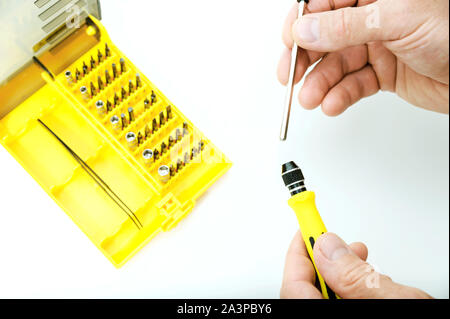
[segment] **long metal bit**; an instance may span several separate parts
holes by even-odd
[[[280,136],[280,141],[286,141],[287,137],[291,108],[293,96],[294,84],[294,79],[296,71],[297,57],[298,51],[298,47],[295,42],[292,49],[292,53],[290,69],[289,78],[287,86],[287,90],[285,102],[284,111],[281,129]],[[298,4],[298,18],[303,16],[305,4],[309,2],[308,0],[297,0]]]

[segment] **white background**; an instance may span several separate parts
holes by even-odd
[[[276,65],[282,49],[281,27],[292,1],[245,0],[143,1],[102,0],[103,22],[116,44],[208,137],[232,159],[234,166],[200,201],[192,213],[171,232],[161,234],[143,249],[122,270],[116,270],[36,183],[4,149],[0,148],[0,297],[139,297],[192,298],[227,297],[278,298],[286,249],[298,227],[296,219],[286,202],[289,196],[281,182],[278,134],[285,90],[276,80]],[[295,104],[289,138],[281,157],[296,160],[304,170],[309,188],[317,193],[319,209],[328,228],[348,241],[364,241],[369,247],[370,261],[396,281],[423,289],[435,297],[449,298],[449,116],[436,114],[412,107],[392,94],[383,93],[360,102],[338,118],[328,118],[319,111],[305,111]]]

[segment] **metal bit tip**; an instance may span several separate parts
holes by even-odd
[[[287,138],[288,128],[292,102],[294,85],[294,77],[296,70],[298,46],[294,44],[292,52],[289,77],[287,87],[287,91],[286,96],[283,116],[280,134],[280,140],[284,142]],[[303,15],[305,4],[306,1],[299,1],[298,8],[298,18],[302,17]]]

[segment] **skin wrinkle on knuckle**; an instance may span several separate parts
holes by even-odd
[[[360,75],[360,78],[355,81],[355,85],[356,89],[352,91],[354,92],[353,93],[351,101],[352,104],[356,103],[358,100],[360,98],[366,95],[366,87],[365,82],[366,84],[369,80],[369,76],[366,70],[366,73]]]
[[[321,86],[322,92],[326,94],[327,93],[329,89],[333,87],[332,83],[330,82],[330,78],[334,77],[333,76],[333,75],[326,76],[325,73],[326,72],[319,72],[317,76],[319,76],[321,80],[322,79],[321,83],[322,83],[325,85]]]
[[[339,63],[341,67],[340,69],[341,73],[341,76],[343,76],[348,73],[350,69],[348,61],[344,57],[342,53],[340,54],[339,55]]]
[[[307,90],[310,92],[314,92],[312,96],[315,98],[311,100],[311,93],[309,96],[309,103],[307,103],[308,108],[309,107],[315,107],[319,105],[321,101],[317,99],[317,91],[318,93],[319,91],[322,96],[324,90],[326,90],[327,83],[323,81],[325,81],[325,78],[322,73],[318,73],[315,77],[315,79],[313,78],[310,83],[310,88]]]
[[[354,262],[347,266],[343,271],[339,272],[337,279],[337,283],[340,287],[340,290],[344,292],[344,294],[361,295],[361,291],[365,288],[366,284],[365,283],[368,266],[367,263]]]
[[[353,32],[351,28],[351,20],[352,16],[348,7],[337,11],[336,17],[338,21],[335,22],[337,23],[332,23],[336,26],[335,31],[336,37],[341,40],[348,39],[352,39],[353,35]],[[331,25],[329,30],[333,30],[333,25]]]
[[[362,61],[364,61],[364,65],[370,64],[369,61],[369,45],[362,45],[360,51],[361,49]]]
[[[378,83],[379,89],[383,91],[395,91],[395,86],[396,62],[388,68],[385,63],[384,64],[385,59],[389,59],[384,51],[386,48],[378,43],[372,43],[367,43],[366,48],[368,65],[372,67],[375,77]],[[372,53],[375,58],[372,58],[371,53]],[[394,67],[395,71],[392,70]],[[378,62],[378,60],[383,62]]]
[[[343,106],[347,107],[347,106],[351,105],[352,101],[352,92],[351,88],[346,87],[348,86],[343,86],[341,90],[340,89],[341,93],[342,99],[344,103],[340,103],[345,105],[343,105]],[[342,106],[341,104],[341,107],[339,108],[342,108]]]
[[[333,53],[326,55],[325,59],[323,61],[327,67],[328,68],[322,67],[322,68],[321,72],[325,74],[323,75],[328,78],[336,79],[340,79],[347,73],[346,70],[346,63],[345,59],[341,53],[337,52],[338,53]],[[328,88],[331,89],[334,83],[332,83],[327,78]]]

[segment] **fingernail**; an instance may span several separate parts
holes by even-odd
[[[302,17],[301,19],[297,20],[295,28],[299,39],[306,42],[314,42],[320,39],[320,23],[319,19],[315,17],[311,18],[307,17]]]
[[[319,248],[322,253],[328,260],[333,261],[337,260],[346,255],[351,254],[351,252],[347,244],[341,239],[336,235],[332,233],[327,233],[320,238],[319,244]]]

